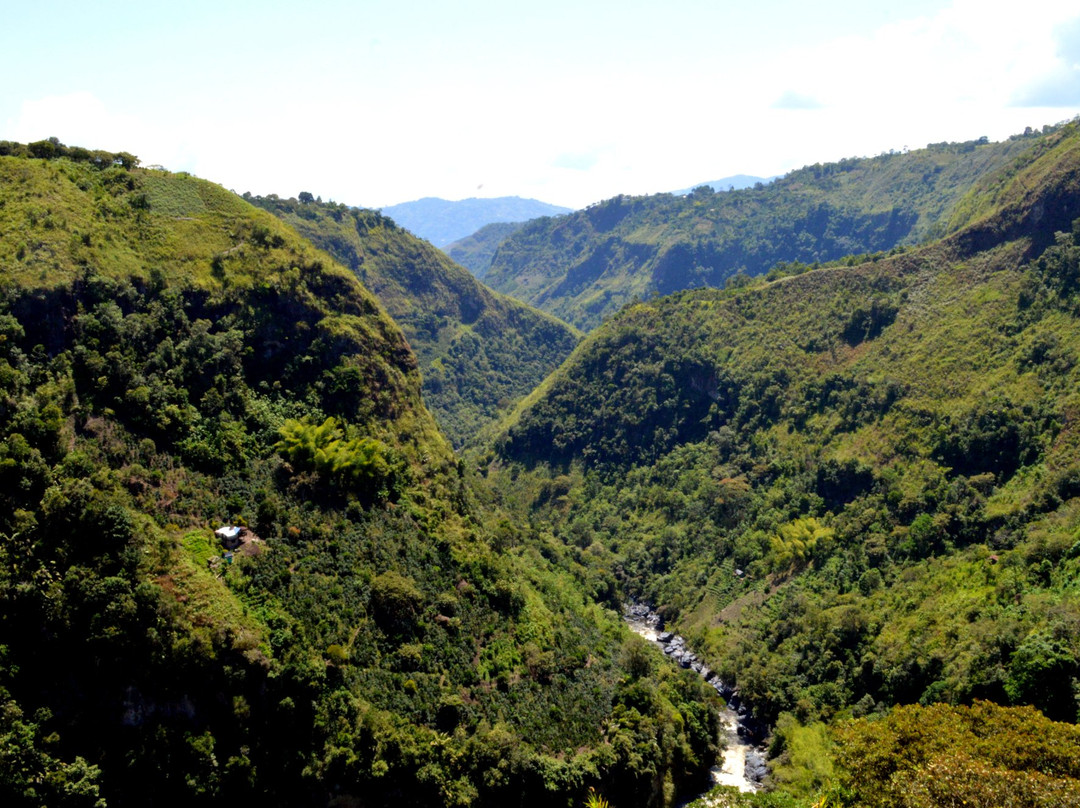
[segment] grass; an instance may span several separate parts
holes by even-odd
[[[211,558],[219,557],[221,553],[215,536],[207,530],[197,530],[185,533],[181,539],[181,545],[191,559],[200,567],[206,567]]]
[[[223,637],[229,637],[233,646],[253,658],[261,658],[267,664],[272,655],[269,644],[268,630],[228,584],[226,579],[209,568],[209,560],[220,555],[220,547],[210,530],[201,529],[173,536],[173,552],[165,555],[166,566],[157,577],[157,582],[175,601],[181,608],[182,619],[190,632],[209,647]]]
[[[190,177],[147,171],[142,179],[142,187],[148,198],[151,209],[155,214],[172,217],[189,217],[204,214],[208,209],[199,192],[201,183]]]

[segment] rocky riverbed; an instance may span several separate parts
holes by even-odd
[[[721,723],[725,730],[725,750],[722,764],[712,770],[714,784],[735,786],[744,791],[756,791],[768,772],[763,747],[768,729],[762,722],[756,720],[747,706],[741,700],[737,691],[723,681],[688,647],[684,638],[672,632],[665,631],[660,616],[646,604],[633,602],[623,605],[624,618],[631,629],[643,637],[657,644],[673,662],[700,675],[725,700],[727,707],[720,712]]]

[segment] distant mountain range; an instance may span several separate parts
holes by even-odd
[[[478,278],[483,279],[491,265],[495,252],[503,241],[526,225],[526,220],[512,222],[494,222],[462,238],[457,239],[442,248],[456,262],[465,267]],[[741,190],[767,184],[778,178],[778,176],[765,178],[742,174],[738,174],[704,183],[674,192],[673,196],[685,196],[696,188],[704,186],[718,192]]]
[[[514,197],[475,198],[453,201],[432,197],[385,207],[380,210],[385,215],[390,217],[399,225],[438,247],[442,247],[472,234],[488,224],[503,222],[521,222],[544,216],[552,216],[572,212],[570,208],[561,207],[536,200]]]
[[[778,178],[780,175],[765,178],[751,175],[737,174],[706,182],[674,192],[675,195],[684,195],[689,193],[696,187],[707,186],[717,192],[733,190],[740,190],[753,187],[759,183],[766,184]]]

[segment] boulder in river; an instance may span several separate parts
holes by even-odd
[[[745,767],[745,775],[746,779],[756,783],[761,783],[768,773],[768,768],[760,752],[755,749],[751,749],[746,752]]]
[[[685,638],[673,632],[661,630],[663,624],[658,615],[643,604],[634,603],[624,607],[624,612],[631,627],[640,634],[654,640],[666,656],[683,668],[691,668],[723,698],[732,712],[725,711],[721,714],[733,736],[730,740],[739,748],[761,745],[767,735],[768,727],[754,718],[733,687],[726,683],[687,647]],[[738,757],[730,774],[737,779],[733,782],[742,790],[755,790],[768,772],[763,753],[758,749],[748,749],[744,760]],[[644,626],[648,628],[648,635],[643,630]]]

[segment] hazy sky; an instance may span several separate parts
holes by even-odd
[[[884,5],[860,0],[651,0],[547,0],[526,5],[507,0],[345,2],[337,0],[156,3],[35,0],[6,6],[0,28],[0,138],[25,142],[55,135],[69,145],[131,151],[148,163],[191,172],[240,192],[292,196],[303,190],[348,204],[379,206],[418,198],[520,195],[576,208],[621,193],[669,191],[737,173],[771,176],[803,165],[950,140],[994,139],[1080,114],[1080,5],[1077,1],[909,0]]]

